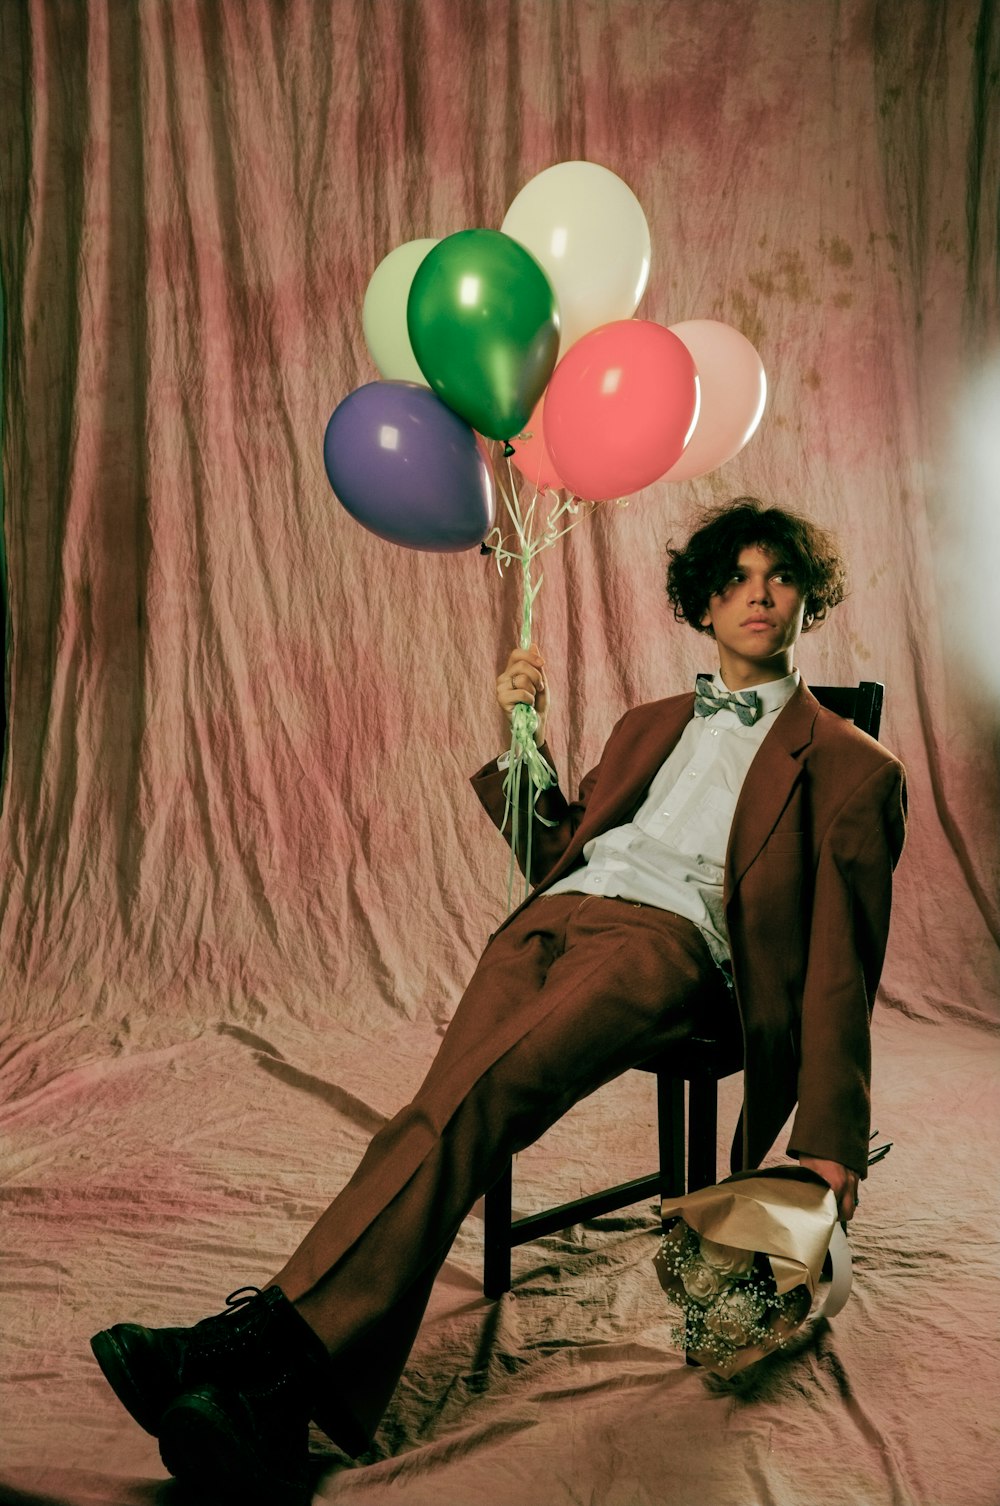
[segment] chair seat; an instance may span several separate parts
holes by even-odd
[[[664,1073],[671,1077],[687,1079],[707,1077],[718,1080],[743,1070],[743,1040],[734,1033],[723,1038],[707,1035],[696,1035],[639,1065],[639,1070],[657,1074]]]

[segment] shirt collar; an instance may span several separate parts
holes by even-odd
[[[766,682],[757,686],[742,687],[743,691],[753,690],[758,696],[761,709],[759,719],[780,710],[793,695],[799,684],[801,676],[798,670],[794,669],[789,675],[779,680]],[[713,677],[712,684],[723,693],[730,693],[721,676],[721,672],[717,671]]]

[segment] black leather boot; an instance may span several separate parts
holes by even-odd
[[[323,1466],[311,1463],[308,1450],[309,1403],[294,1380],[284,1375],[269,1386],[248,1385],[238,1390],[207,1385],[182,1393],[166,1410],[160,1422],[160,1457],[171,1476],[198,1489],[199,1498],[241,1506],[308,1506],[313,1498],[318,1470]]]
[[[281,1435],[291,1437],[290,1419],[301,1415],[304,1455],[310,1416],[344,1451],[355,1455],[368,1449],[369,1440],[346,1409],[338,1408],[327,1353],[321,1341],[277,1286],[266,1289],[242,1288],[228,1297],[226,1310],[189,1328],[151,1329],[125,1322],[95,1334],[90,1345],[105,1377],[124,1406],[145,1430],[158,1437],[165,1414],[183,1395],[213,1392],[216,1411],[223,1396],[242,1396],[255,1413],[266,1414],[268,1396],[272,1397]]]

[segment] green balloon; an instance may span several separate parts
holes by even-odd
[[[475,228],[446,237],[424,257],[413,279],[407,305],[407,324],[411,344],[420,367],[437,395],[480,433],[496,439],[508,439],[522,431],[547,384],[557,359],[560,327],[556,299],[546,274],[531,254],[504,232]]]

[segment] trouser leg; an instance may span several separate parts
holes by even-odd
[[[359,1423],[373,1431],[402,1369],[435,1275],[463,1218],[516,1151],[531,1143],[576,1101],[627,1069],[686,1037],[716,988],[715,971],[700,935],[690,923],[646,907],[566,896],[545,907],[564,914],[563,935],[517,933],[504,948],[505,932],[488,948],[427,1077],[412,1104],[374,1140],[358,1172],[276,1279],[326,1344]]]

